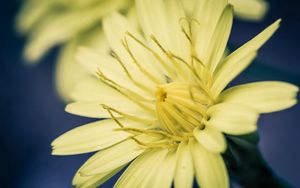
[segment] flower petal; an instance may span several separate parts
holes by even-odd
[[[65,45],[60,54],[56,68],[55,77],[57,90],[61,98],[65,101],[70,101],[70,93],[78,81],[85,77],[86,77],[90,74],[78,63],[77,63],[73,55],[74,55],[77,46],[76,42],[73,41]]]
[[[210,118],[205,124],[208,126],[211,126],[225,133],[235,135],[239,135],[249,133],[255,131],[257,128],[256,124],[259,116],[257,112],[253,109],[243,105],[227,103],[220,103],[209,108],[207,112],[207,113]]]
[[[154,188],[160,187],[161,188],[169,188],[171,187],[175,171],[176,163],[176,153],[173,151],[169,151],[169,152],[165,158],[163,160],[156,171],[153,172],[152,177],[151,177],[147,187]]]
[[[168,25],[169,26],[170,25],[168,22],[166,10],[166,5],[164,1],[156,0],[137,0],[136,2],[138,19],[146,38],[148,38],[152,35],[154,35],[157,39],[165,48],[169,49],[170,46],[171,48]]]
[[[51,8],[53,5],[53,1],[41,0],[43,1],[34,1],[30,0],[32,1],[26,1],[22,7],[17,17],[17,28],[20,33],[25,34],[26,34],[32,30],[34,25],[36,25],[40,20],[40,19],[45,17],[46,14],[50,12]]]
[[[194,12],[192,17],[196,19],[198,21],[197,22],[193,24],[194,31],[195,49],[199,58],[205,63],[207,63],[208,58],[210,54],[207,54],[206,51],[209,45],[213,35],[218,22],[223,11],[227,4],[227,0],[212,0],[206,1],[200,0],[196,0],[196,3],[194,7]]]
[[[226,149],[226,141],[224,136],[220,131],[215,128],[210,126],[206,126],[205,129],[201,130],[198,128],[195,129],[193,133],[198,142],[209,151],[217,153],[221,153],[225,151]]]
[[[123,131],[116,131],[116,129],[120,128],[114,120],[109,119],[107,120],[103,120],[81,126],[74,129],[62,135],[52,142],[53,150],[52,154],[57,155],[67,155],[78,154],[96,151],[106,148],[123,140],[129,137],[130,135]],[[120,119],[121,122],[125,124],[133,124],[134,122],[124,119]]]
[[[150,151],[143,154],[133,161],[122,175],[114,186],[116,188],[124,187],[137,188],[142,188],[146,187],[146,186],[151,179],[148,178],[158,169],[158,168],[162,161],[165,157],[166,156],[168,151],[165,149],[162,149],[158,150],[150,150]]]
[[[96,175],[100,173],[104,173],[112,171],[114,169],[119,168],[119,167],[127,164],[142,153],[144,152],[144,148],[143,150],[136,142],[131,139],[130,139],[111,147],[103,151],[101,151],[97,153],[86,162],[82,167],[80,171],[81,175],[87,176]]]
[[[123,100],[114,100],[112,101],[105,101],[108,103],[101,103],[104,101],[84,101],[71,103],[66,106],[65,110],[69,113],[74,114],[79,116],[95,118],[111,118],[111,116],[107,109],[103,106],[108,107],[118,111],[120,113],[113,113],[115,117],[120,117],[127,116],[136,117],[140,119],[144,119],[146,121],[152,121],[154,117],[155,114],[148,111],[146,111],[139,106],[128,100],[129,101]]]
[[[264,0],[228,0],[230,4],[231,4],[234,6],[235,14],[238,18],[249,20],[259,20],[263,19],[268,10],[269,6],[267,2]]]
[[[215,97],[225,88],[230,81],[231,81],[250,64],[255,57],[258,49],[269,39],[278,28],[279,26],[280,20],[278,20],[258,35],[238,49],[232,53],[220,64],[218,66],[214,75],[214,80],[212,88]]]
[[[296,99],[297,93],[300,89],[296,86],[285,82],[265,81],[267,82],[258,82],[247,84],[242,85],[231,88],[227,90],[220,95],[219,101],[229,103],[235,103],[245,105],[250,107],[256,110],[260,113],[268,113],[285,109],[290,107],[296,104],[297,100]]]
[[[76,188],[86,188],[97,187],[101,185],[116,174],[122,169],[126,166],[125,165],[123,166],[122,166],[109,172],[99,174],[92,176],[82,176],[79,171],[78,169],[78,171],[75,175],[72,182],[72,185],[76,186]]]
[[[193,184],[194,174],[193,163],[190,148],[188,144],[183,142],[181,142],[178,147],[177,152],[177,162],[174,180],[174,184],[176,188],[192,188]]]
[[[207,60],[209,68],[210,68],[211,72],[215,72],[214,71],[223,56],[228,41],[232,26],[233,18],[233,7],[228,5],[224,10],[219,20],[211,40],[209,43],[209,46],[206,53],[209,54],[209,59]]]
[[[56,45],[60,44],[69,40],[77,34],[81,32],[95,23],[95,19],[99,19],[95,16],[96,12],[92,13],[85,10],[81,11],[67,12],[65,13],[47,17],[42,23],[38,25],[31,34],[31,38],[30,38],[28,43],[25,48],[24,55],[28,63],[35,63],[51,48]],[[69,20],[77,20],[75,22]]]
[[[191,151],[192,153],[195,170],[196,177],[197,181],[200,186],[200,187],[209,188],[218,188],[216,187],[228,188],[229,186],[229,181],[227,172],[226,167],[222,158],[220,154],[211,153],[201,146],[197,141],[193,141],[191,145]]]

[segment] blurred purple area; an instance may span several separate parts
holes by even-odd
[[[66,188],[71,187],[71,181],[75,172],[90,155],[83,155],[63,157],[52,156],[50,144],[53,139],[68,130],[91,120],[70,115],[64,112],[64,103],[57,97],[54,84],[55,50],[38,65],[33,67],[25,66],[20,53],[25,42],[14,33],[14,17],[18,9],[20,1],[5,0],[0,7],[0,19],[1,25],[0,36],[1,40],[0,53],[0,120],[1,131],[0,142],[0,187],[16,188]],[[279,80],[288,81],[300,85],[300,66],[299,62],[300,56],[300,2],[296,0],[269,0],[271,9],[265,21],[258,23],[235,21],[230,44],[235,48],[244,43],[278,18],[283,18],[282,26],[279,31],[260,51],[257,62],[235,80],[234,84],[260,80]],[[291,109],[262,116],[259,122],[260,144],[264,156],[276,173],[286,179],[295,187],[300,187],[300,148],[299,144],[300,120],[300,104]],[[115,178],[106,183],[103,187],[112,187]]]

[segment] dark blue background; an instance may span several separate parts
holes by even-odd
[[[85,155],[63,157],[51,156],[50,142],[59,135],[68,130],[91,120],[73,116],[64,112],[64,104],[57,96],[54,85],[55,50],[38,65],[34,67],[25,66],[21,57],[21,50],[25,42],[14,33],[14,18],[19,6],[18,1],[8,0],[3,0],[0,9],[0,42],[0,129],[0,187],[37,188],[59,188],[70,187],[72,176],[80,165],[89,157]],[[282,27],[269,42],[260,51],[257,62],[255,63],[234,82],[239,83],[260,80],[285,80],[300,85],[300,67],[299,63],[300,55],[300,0],[270,0],[271,9],[265,21],[260,23],[254,23],[235,21],[234,28],[232,34],[231,43],[234,48],[242,44],[278,18],[283,18]],[[300,149],[299,145],[300,139],[300,104],[288,110],[262,116],[259,122],[259,130],[261,137],[260,146],[265,157],[277,174],[283,177],[296,187],[300,187]],[[105,187],[111,187],[114,180],[105,183]]]

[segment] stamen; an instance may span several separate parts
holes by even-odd
[[[134,55],[130,49],[128,42],[126,38],[124,38],[124,41],[123,39],[122,43],[124,47],[127,51],[132,59],[134,63],[140,70],[142,72],[151,80],[155,83],[158,84],[162,83],[154,76],[149,72],[144,69],[138,62]]]
[[[175,108],[171,106],[166,103],[162,105],[162,108],[168,113],[176,120],[178,125],[180,125],[180,127],[184,129],[184,130],[189,132],[194,129],[197,124],[194,124],[189,121],[188,122],[188,118],[187,120],[184,115],[176,110],[175,109]]]
[[[164,61],[161,56],[152,49],[145,44],[134,36],[134,35],[128,32],[127,31],[128,36],[129,36],[133,39],[139,44],[151,53],[152,53],[152,54],[160,63],[165,69],[166,70],[167,70],[169,74],[174,76],[174,72],[171,71],[173,68]]]
[[[103,83],[115,90],[135,103],[144,109],[152,113],[153,113],[156,111],[152,108],[147,106],[143,103],[140,101],[146,101],[144,102],[148,101],[143,97],[119,85],[113,81],[109,79],[102,73],[100,69],[99,68],[97,74],[99,78],[100,78]],[[153,101],[149,101],[147,102],[151,102]],[[126,94],[127,93],[129,94]]]
[[[174,126],[176,122],[172,121],[174,119],[170,118],[170,115],[162,109],[161,105],[158,104],[157,107],[157,116],[159,120],[159,121],[163,128],[164,128],[168,131],[172,133],[173,135],[182,136],[182,133]]]
[[[126,67],[122,61],[116,53],[112,53],[112,55],[117,61],[121,66],[130,80],[137,86],[147,92],[151,95],[153,94],[153,91],[151,90],[143,84],[142,84],[134,79],[133,78],[130,73],[128,69]]]
[[[159,143],[147,143],[140,141],[134,137],[131,138],[140,145],[145,147],[146,149],[157,148],[166,148],[173,147],[177,145],[177,143],[171,143],[166,141]]]
[[[163,135],[163,137],[167,137],[176,141],[181,141],[185,140],[181,137],[176,136],[169,134],[166,132],[158,130],[152,130],[148,129],[146,130],[134,128],[120,128],[115,130],[119,130],[134,133],[132,134],[137,133],[138,133],[147,135],[157,137],[155,136],[159,136],[160,139]]]
[[[101,104],[103,108],[107,110],[109,109],[111,111],[123,116],[123,117],[133,120],[144,123],[148,125],[150,125],[154,122],[153,121],[142,118],[141,118],[127,114],[119,111],[115,109],[104,104]]]

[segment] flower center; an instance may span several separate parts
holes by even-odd
[[[206,117],[206,111],[211,102],[208,97],[204,94],[198,86],[185,82],[174,82],[166,84],[157,86],[156,97],[156,110],[158,122],[161,129],[173,135],[183,137],[191,135],[194,129],[197,127],[204,128],[202,122]]]

